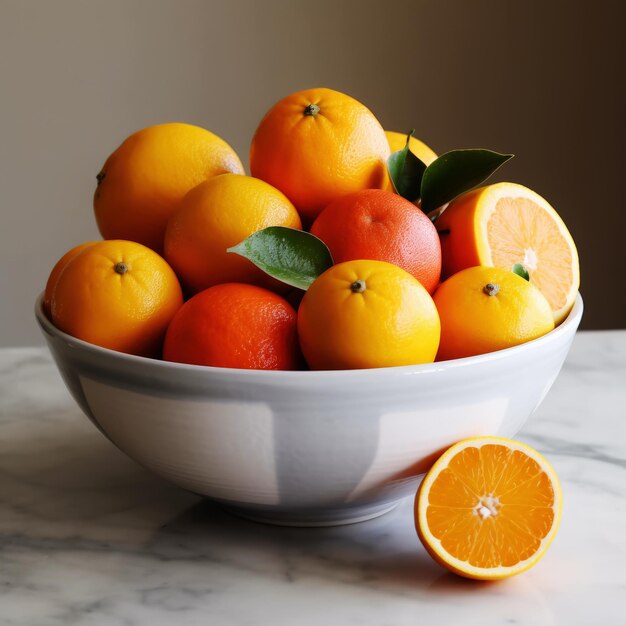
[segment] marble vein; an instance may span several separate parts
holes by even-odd
[[[625,624],[623,605],[626,577],[622,564],[626,554],[626,331],[579,333],[561,374],[545,401],[518,437],[545,452],[561,477],[564,493],[564,517],[557,539],[542,562],[527,574],[498,584],[479,584],[454,577],[435,564],[420,546],[413,529],[410,500],[388,515],[367,523],[330,529],[273,528],[234,518],[211,503],[162,482],[122,455],[82,416],[67,393],[45,348],[0,349],[0,626],[135,626],[186,625],[262,626],[266,624],[400,626],[419,623],[496,625]]]

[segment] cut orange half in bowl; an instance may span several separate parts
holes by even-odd
[[[529,273],[530,279],[542,292],[552,307],[556,324],[560,323],[572,308],[580,283],[578,252],[566,225],[551,205],[537,193],[521,185],[512,183],[498,183],[467,192],[451,202],[435,223],[441,237],[443,266],[442,279],[466,268],[478,265],[511,269],[515,263],[521,263]]]
[[[415,501],[415,519],[418,535],[424,546],[434,559],[451,571],[469,578],[487,580],[501,579],[523,572],[538,562],[555,536],[560,521],[562,497],[558,479],[552,467],[542,455],[524,444],[499,437],[480,437],[463,440],[446,451],[433,466],[422,482]]]

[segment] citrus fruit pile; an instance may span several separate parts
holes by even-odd
[[[580,284],[577,252],[566,226],[546,200],[521,185],[506,182],[478,187],[511,156],[483,149],[454,150],[439,156],[411,134],[385,131],[369,108],[344,93],[322,88],[301,91],[283,98],[266,113],[251,140],[249,176],[234,150],[213,132],[189,124],[169,123],[146,128],[131,135],[108,157],[99,173],[94,198],[95,217],[104,241],[84,243],[67,252],[53,268],[45,290],[44,309],[61,331],[102,347],[132,354],[191,364],[254,369],[345,369],[399,366],[466,357],[513,346],[548,333],[568,315]]]
[[[349,96],[329,89],[310,89],[284,97],[264,115],[251,141],[249,176],[231,146],[210,131],[180,122],[153,126],[132,134],[109,156],[97,177],[93,208],[103,241],[82,243],[61,256],[48,278],[43,301],[44,310],[58,329],[103,348],[180,363],[228,368],[287,370],[328,370],[390,367],[469,357],[511,347],[542,336],[562,322],[572,308],[579,285],[578,255],[572,238],[557,212],[539,194],[515,183],[483,184],[511,156],[484,149],[453,150],[439,156],[412,134],[385,131],[369,108]],[[539,560],[557,531],[561,509],[561,492],[555,472],[543,457],[523,444],[493,436],[460,441],[443,454],[426,475],[415,500],[415,524],[423,545],[438,562],[460,575],[481,579],[503,578],[526,570]]]

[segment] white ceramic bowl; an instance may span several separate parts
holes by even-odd
[[[569,317],[555,330],[527,344],[475,357],[423,365],[363,370],[327,371],[266,371],[231,369],[179,364],[132,356],[91,345],[57,330],[44,315],[39,297],[35,314],[61,374],[71,394],[91,421],[123,452],[153,472],[182,487],[220,502],[242,515],[259,520],[292,525],[324,525],[360,521],[389,511],[401,498],[414,493],[420,478],[442,450],[463,438],[482,435],[513,437],[542,401],[560,371],[580,321],[584,307],[580,294]]]

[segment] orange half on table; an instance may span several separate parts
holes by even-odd
[[[424,546],[434,559],[449,570],[468,578],[490,580],[505,578],[525,571],[538,562],[555,536],[560,520],[562,498],[558,478],[547,460],[533,449],[521,443],[498,437],[478,437],[464,440],[452,446],[435,463],[422,482],[415,501],[415,519],[418,535]]]

